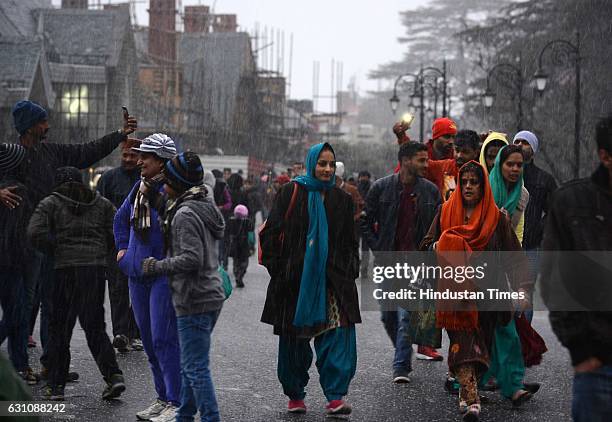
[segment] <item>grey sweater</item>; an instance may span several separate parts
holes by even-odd
[[[177,316],[191,315],[218,310],[222,308],[225,296],[220,275],[218,271],[218,239],[222,238],[225,229],[223,217],[214,204],[210,199],[203,200],[189,200],[181,203],[171,223],[171,243],[167,258],[158,261],[150,258],[143,263],[143,271],[145,275],[164,274],[169,276],[174,306]]]

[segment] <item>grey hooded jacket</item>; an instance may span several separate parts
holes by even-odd
[[[171,222],[171,244],[168,252],[168,257],[162,260],[154,260],[148,265],[142,265],[146,274],[164,274],[169,276],[174,306],[177,316],[193,315],[217,310],[222,308],[225,296],[220,275],[218,271],[219,262],[218,257],[218,239],[223,238],[225,226],[223,217],[211,199],[207,198],[202,200],[188,200],[180,204]]]

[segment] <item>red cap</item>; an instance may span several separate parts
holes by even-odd
[[[436,139],[442,136],[449,135],[456,135],[457,129],[455,122],[448,118],[445,117],[434,120],[432,127],[432,139]]]
[[[281,185],[283,185],[290,182],[291,180],[288,175],[284,174],[278,175],[275,181],[279,183]]]

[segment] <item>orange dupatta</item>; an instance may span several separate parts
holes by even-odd
[[[468,224],[464,223],[465,210],[461,190],[461,181],[457,180],[458,188],[442,206],[440,221],[440,227],[441,235],[438,241],[436,250],[439,264],[443,266],[468,266],[473,252],[484,250],[497,227],[500,216],[500,211],[496,205],[488,179],[486,171],[483,167],[484,183],[484,195],[473,211]],[[478,309],[475,301],[468,299],[464,300],[454,300],[438,301],[436,315],[437,326],[449,330],[473,330],[478,328]],[[438,281],[438,291],[444,291],[457,292],[466,290],[474,291],[475,286],[472,280],[459,283],[452,279],[442,278]],[[482,167],[478,162],[470,161],[472,163]],[[447,255],[443,252],[452,252]]]

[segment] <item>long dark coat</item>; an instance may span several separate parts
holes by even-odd
[[[271,276],[261,321],[273,325],[275,334],[289,335],[296,332],[292,324],[295,314],[305,256],[306,240],[309,225],[308,202],[308,192],[303,188],[289,182],[280,189],[275,199],[264,229],[260,234],[263,264]],[[338,187],[334,187],[326,193],[325,204],[328,226],[328,254],[326,276],[327,284],[338,300],[340,308],[350,323],[361,323],[359,301],[355,280],[359,274],[358,242],[355,236],[352,198]],[[285,213],[289,205],[294,186],[298,189],[295,206],[286,224],[284,222]],[[285,233],[284,241],[281,246],[279,236],[284,227]]]

